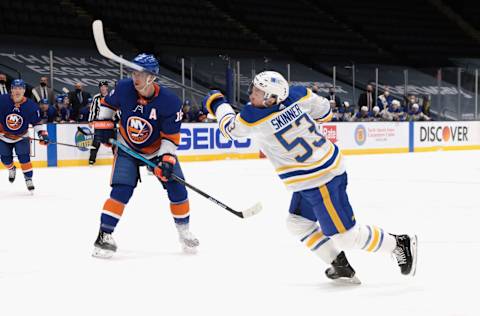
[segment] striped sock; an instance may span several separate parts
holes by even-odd
[[[300,241],[309,249],[324,261],[325,263],[330,264],[338,256],[339,252],[335,247],[333,242],[331,242],[330,238],[324,235],[318,226],[304,236]]]
[[[384,252],[391,253],[396,246],[396,241],[394,237],[387,233],[382,229],[374,226],[366,225],[361,227],[362,236],[361,249],[370,252]]]
[[[189,203],[188,199],[178,202],[171,202],[170,207],[172,215],[176,224],[188,224],[189,222]]]
[[[124,204],[109,197],[105,202],[101,216],[101,231],[108,233],[112,233],[114,230],[123,213],[126,204]]]
[[[31,179],[33,175],[33,169],[32,164],[31,162],[27,162],[25,163],[21,163],[21,168],[24,174],[25,179]]]

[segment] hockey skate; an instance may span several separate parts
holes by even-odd
[[[179,240],[181,245],[184,252],[187,253],[193,254],[197,252],[197,248],[199,245],[199,241],[193,234],[189,229],[189,228],[188,224],[176,224],[177,229],[179,234]]]
[[[16,175],[16,168],[14,165],[14,167],[8,170],[8,178],[10,183],[13,183],[15,179]]]
[[[94,244],[94,250],[92,254],[93,257],[102,258],[106,259],[111,258],[116,251],[117,250],[117,246],[111,234],[109,233],[104,232],[100,230],[97,238]]]
[[[28,190],[32,195],[35,189],[33,182],[31,178],[27,178],[26,180],[25,178],[25,182]]]
[[[357,278],[355,274],[355,270],[352,268],[347,259],[343,251],[338,254],[335,260],[331,264],[332,266],[328,268],[325,272],[326,276],[330,279],[334,281],[339,283],[350,284],[361,284],[361,281]]]
[[[402,275],[407,275],[414,276],[416,271],[417,257],[417,235],[410,236],[406,235],[393,235],[396,239],[397,247],[394,249],[393,254],[396,259],[401,271]]]

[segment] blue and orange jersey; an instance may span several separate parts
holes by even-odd
[[[39,124],[41,119],[39,106],[31,100],[23,96],[22,102],[16,103],[14,102],[9,94],[0,95],[0,139],[7,141],[10,140],[17,140],[26,135],[28,132],[29,125],[35,125]]]
[[[180,139],[181,112],[182,102],[172,91],[165,87],[154,84],[155,90],[154,94],[150,99],[146,99],[139,95],[134,86],[132,79],[126,79],[118,82],[115,91],[112,95],[107,96],[100,101],[102,105],[120,113],[119,130],[120,134],[127,145],[137,152],[149,155],[157,152],[160,148],[162,140],[166,139],[178,146]]]

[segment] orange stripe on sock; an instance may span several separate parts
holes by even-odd
[[[6,164],[4,164],[4,165],[6,169],[12,169],[14,167],[14,163],[12,163],[8,165]]]
[[[28,163],[21,163],[21,168],[23,171],[28,170],[28,171],[32,170],[33,166],[32,168],[32,163],[30,162],[26,162]]]
[[[121,216],[123,213],[125,206],[124,204],[113,199],[109,198],[110,199],[107,199],[102,209],[118,215]]]
[[[189,202],[188,200],[180,204],[170,204],[171,213],[178,216],[185,215],[189,213]]]

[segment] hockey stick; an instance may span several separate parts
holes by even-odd
[[[173,180],[178,182],[182,184],[206,198],[217,205],[228,211],[241,218],[246,218],[255,215],[261,211],[262,207],[261,203],[258,203],[251,207],[243,211],[237,211],[222,203],[208,194],[190,184],[183,179],[172,173]],[[118,141],[114,139],[110,139],[110,143],[116,146],[123,151],[131,156],[140,160],[150,167],[155,168],[157,167],[157,165],[129,148]]]
[[[113,53],[108,47],[105,40],[103,26],[103,22],[100,20],[95,20],[92,25],[93,33],[96,45],[99,52],[103,56],[127,67],[137,71],[146,72],[156,77],[160,77],[163,79],[173,83],[199,96],[204,97],[207,93],[199,90],[192,87],[187,86],[172,79],[166,76],[153,73],[140,66],[121,57]]]
[[[71,144],[62,143],[50,141],[49,142],[48,140],[47,145],[49,144],[65,146],[69,147],[80,148],[93,149],[96,147],[90,146],[79,146]],[[35,138],[27,137],[23,137],[23,138],[35,141],[43,141],[43,140]]]

